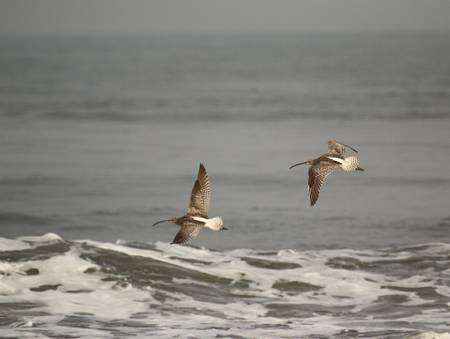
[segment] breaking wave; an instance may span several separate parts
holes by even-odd
[[[424,244],[411,247],[361,251],[348,249],[311,251],[282,250],[270,252],[242,249],[221,252],[203,248],[155,243],[126,242],[106,243],[87,240],[66,241],[54,233],[37,237],[23,237],[15,239],[0,238],[0,310],[3,335],[7,338],[65,337],[70,338],[156,337],[160,338],[187,337],[245,338],[316,337],[362,338],[367,337],[400,338],[410,337],[425,338],[433,331],[440,332],[443,339],[450,326],[450,245],[439,243]]]

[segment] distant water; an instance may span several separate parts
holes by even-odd
[[[93,338],[142,337],[274,337],[349,338],[379,337],[400,338],[424,332],[450,332],[449,317],[450,161],[450,33],[401,33],[393,34],[357,34],[250,36],[81,37],[0,38],[0,247],[0,321],[10,338],[45,337]],[[151,222],[185,212],[199,162],[205,163],[213,184],[210,214],[223,216],[229,232],[202,232],[191,247],[168,246],[178,229],[174,224],[151,228]],[[310,208],[307,195],[307,167],[288,170],[289,165],[323,153],[330,137],[357,147],[364,173],[336,173],[329,177],[315,208]],[[38,268],[39,274],[27,275],[28,268]],[[59,235],[19,239],[48,233]]]

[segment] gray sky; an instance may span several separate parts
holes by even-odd
[[[443,30],[450,31],[450,0],[221,0],[39,0],[0,0],[0,34],[97,34],[110,33],[114,34],[153,33],[221,33],[264,32],[273,33],[287,31],[301,32],[318,31],[349,31],[410,30]]]

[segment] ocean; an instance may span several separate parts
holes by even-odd
[[[450,146],[450,32],[408,32],[399,33],[364,33],[247,35],[184,35],[68,37],[0,37],[0,338],[411,338],[440,332],[443,339],[450,333]],[[199,164],[204,163],[211,180],[210,216],[223,216],[228,232],[202,231],[189,246],[169,245],[179,226],[168,224],[151,227],[152,222],[185,213]],[[364,172],[336,172],[329,176],[315,207],[309,206],[306,165],[289,170],[290,165],[325,153],[330,138],[355,146]]]

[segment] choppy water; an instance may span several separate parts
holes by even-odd
[[[446,33],[244,36],[81,38],[0,38],[0,254],[1,326],[5,337],[119,338],[128,336],[147,337],[320,337],[403,337],[425,332],[450,332],[448,308],[450,221],[450,35]],[[222,215],[230,232],[203,232],[193,243],[201,248],[168,246],[178,228],[171,224],[151,229],[151,222],[185,212],[199,161],[205,164],[212,181],[211,215]],[[314,209],[307,203],[307,167],[289,171],[290,164],[323,153],[331,137],[356,147],[365,173],[336,173],[330,176]],[[25,238],[54,232],[58,237]]]
[[[342,338],[405,338],[430,331],[447,330],[450,323],[450,248],[449,244],[435,243],[377,250],[263,251],[240,249],[219,252],[201,248],[174,246],[159,242],[155,244],[119,242],[115,244],[91,241],[66,242],[53,233],[42,237],[13,240],[1,239],[0,244],[8,249],[1,251],[0,309],[3,337],[34,338],[36,333],[43,338],[123,338],[127,337],[192,338],[308,337],[313,338],[337,337]]]

